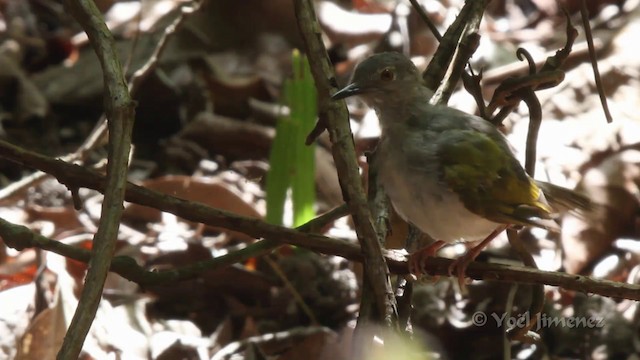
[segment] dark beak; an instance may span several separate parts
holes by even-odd
[[[330,97],[334,100],[338,100],[346,98],[355,95],[362,94],[363,90],[358,84],[354,83],[350,83],[350,84],[346,86],[334,94]]]

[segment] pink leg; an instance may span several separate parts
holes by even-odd
[[[446,242],[439,240],[410,254],[408,262],[409,272],[414,275],[420,275],[424,273],[424,267],[426,260],[430,257],[434,257],[438,250],[444,246]]]
[[[479,244],[474,247],[468,251],[463,255],[457,259],[449,266],[448,270],[450,277],[454,273],[457,275],[459,284],[461,289],[465,289],[465,272],[467,267],[494,238],[507,228],[506,224],[498,227],[491,233]]]

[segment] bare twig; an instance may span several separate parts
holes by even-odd
[[[507,235],[510,245],[519,256],[525,266],[532,269],[539,270],[532,255],[525,249],[521,239],[519,237],[516,230],[508,229],[507,231]],[[530,343],[537,342],[541,337],[530,329],[538,322],[533,321],[530,325],[521,327],[517,326],[506,330],[507,336],[510,340],[516,340]],[[533,314],[533,318],[537,319],[540,315],[543,309],[544,303],[544,287],[540,284],[534,284],[532,288],[531,302],[529,306],[529,314]],[[511,285],[516,288],[519,286],[518,283]]]
[[[525,171],[533,178],[535,174],[535,166],[537,150],[537,140],[542,120],[542,112],[541,105],[534,91],[533,87],[524,87],[517,93],[527,105],[529,109],[529,126],[527,134],[525,161]],[[532,56],[523,48],[519,48],[516,53],[518,58],[521,60],[526,60],[529,66],[529,75],[534,76],[537,70]]]
[[[134,117],[135,105],[129,93],[115,47],[115,42],[94,2],[89,0],[67,0],[66,5],[87,34],[99,60],[103,72],[105,92],[105,111],[108,119],[109,137],[109,146],[105,195],[98,230],[94,237],[90,264],[78,305],[58,355],[58,359],[78,359],[85,339],[96,313],[114,250],[123,206],[128,161]]]
[[[257,219],[240,216],[195,202],[191,202],[155,192],[128,182],[126,189],[126,200],[174,214],[185,219],[241,232],[257,238],[267,238],[279,242],[304,247],[317,252],[336,255],[355,261],[362,261],[363,253],[357,245],[346,241],[333,239],[315,234],[310,234],[266,223]],[[582,276],[551,272],[545,272],[501,265],[473,263],[468,267],[466,275],[474,279],[559,286],[566,289],[612,297],[640,300],[640,285],[634,285],[594,279]],[[33,168],[42,170],[54,176],[67,185],[73,187],[84,187],[100,191],[104,189],[105,180],[103,176],[84,168],[21,149],[5,142],[0,141],[0,157]],[[18,230],[1,226],[0,235],[8,244],[19,250],[25,247],[34,246],[82,261],[89,261],[89,252],[82,249],[70,250],[68,246],[56,241],[51,241],[39,235],[33,235],[26,227],[16,226]],[[130,280],[144,284],[159,280],[147,280],[144,273],[132,258],[124,257],[113,258],[112,269]],[[383,254],[392,272],[399,274],[408,274],[407,253],[391,250],[384,250]],[[432,275],[447,275],[451,259],[431,258],[425,265],[426,272]],[[175,281],[194,277],[203,265],[199,263],[183,268],[178,272],[174,270],[167,271],[169,278],[162,281]],[[227,266],[243,259],[241,250],[212,260],[221,263],[214,266]],[[132,269],[131,273],[119,271],[122,267]],[[18,242],[10,245],[8,240]]]
[[[378,241],[379,239],[384,246],[384,241],[390,233],[389,225],[389,200],[384,189],[378,179],[378,171],[379,173],[378,162],[375,160],[378,153],[374,152],[367,155],[368,170],[367,173],[367,195],[369,206],[374,219],[375,231],[376,229]]]
[[[564,79],[564,72],[559,69],[569,56],[577,34],[576,30],[572,25],[567,14],[567,21],[566,32],[567,38],[564,47],[559,50],[552,56],[548,57],[540,70],[536,72],[534,62],[525,50],[521,49],[518,50],[518,57],[526,56],[529,73],[524,76],[508,78],[501,83],[495,91],[491,101],[487,107],[486,112],[487,116],[492,117],[491,122],[496,126],[500,125],[503,119],[518,105],[521,100],[530,95],[529,92],[540,90],[556,86]],[[497,115],[493,116],[496,110],[501,107]]]
[[[521,62],[516,62],[488,70],[483,75],[481,84],[486,85],[496,84],[506,79],[506,78],[520,74],[527,69],[528,65]],[[585,42],[581,42],[573,46],[571,52],[566,60],[576,60],[577,58],[581,58],[589,55],[588,44]],[[595,38],[594,45],[596,53],[603,51],[606,47],[601,40]],[[556,52],[546,52],[544,58],[536,62],[536,67],[542,67],[548,57],[552,57]]]
[[[279,242],[303,247],[318,252],[340,256],[355,261],[362,261],[362,253],[357,245],[346,241],[333,239],[319,235],[301,233],[294,230],[231,214],[227,219],[217,218],[218,210],[195,203],[190,203],[174,198],[164,205],[166,211],[172,208],[172,212],[189,220],[198,221],[205,219],[207,224],[220,226],[226,224],[229,228],[245,232],[253,236],[259,232]],[[585,276],[496,264],[472,262],[467,269],[466,275],[473,279],[511,283],[542,284],[561,287],[565,289],[623,299],[640,300],[640,285],[615,282],[590,278]],[[168,283],[195,278],[203,272],[221,268],[240,261],[241,250],[213,259],[199,262],[177,269],[153,271],[147,271],[138,265],[132,257],[119,256],[112,259],[111,270],[127,279],[144,286]],[[7,245],[19,250],[29,247],[36,247],[87,263],[90,258],[90,251],[70,246],[35,233],[23,226],[11,224],[0,218],[0,235],[4,239],[8,239]],[[408,274],[408,257],[405,252],[396,250],[385,250],[383,253],[393,272],[399,274]],[[446,276],[453,260],[438,257],[434,257],[424,264],[424,269],[428,274]],[[129,189],[128,193],[132,193],[149,203],[154,203],[152,192],[147,193],[147,189],[134,187]],[[184,202],[184,207],[170,203],[174,201]]]
[[[334,221],[349,214],[347,205],[343,204],[313,219],[308,222],[297,227],[296,230],[303,232],[312,233],[323,233],[322,229]]]
[[[389,271],[382,254],[382,248],[378,240],[361,182],[355,154],[354,144],[348,121],[348,116],[344,103],[331,101],[330,96],[331,92],[335,87],[335,81],[332,68],[321,37],[321,32],[311,0],[295,0],[294,7],[298,24],[318,92],[319,102],[319,117],[325,120],[332,144],[332,151],[342,191],[353,217],[354,222],[365,260],[364,267],[368,281],[364,286],[371,286],[376,298],[377,316],[389,325],[395,323],[397,318],[397,310],[394,296],[389,278]]]
[[[559,70],[560,68],[569,57],[573,49],[574,42],[578,35],[577,30],[573,26],[569,14],[565,12],[566,24],[566,40],[565,44],[562,49],[557,50],[553,56],[548,57],[539,72],[541,73],[554,70]]]
[[[442,78],[446,77],[447,81],[440,87],[431,100],[432,103],[437,104],[447,103],[452,91],[461,76],[467,89],[472,95],[477,103],[483,118],[485,117],[485,111],[486,107],[480,90],[479,81],[482,76],[475,76],[468,61],[479,45],[480,35],[477,33],[480,20],[484,11],[484,6],[473,8],[473,11],[463,11],[459,16],[459,22],[467,24],[467,35],[461,34],[462,40],[455,50],[453,61],[453,65],[449,66],[448,76],[443,74]],[[443,42],[443,38],[433,23],[417,0],[410,0],[411,4],[439,42]],[[472,73],[471,76],[464,71],[464,64],[468,65]],[[427,75],[427,70],[425,70],[424,79],[430,79],[436,75]],[[470,19],[462,19],[463,13]],[[444,71],[444,66],[439,63],[439,67]],[[446,40],[451,42],[453,37]],[[431,84],[427,84],[430,89]]]
[[[366,174],[367,178],[367,195],[368,205],[373,218],[378,240],[383,248],[384,248],[386,238],[389,233],[389,203],[387,195],[379,181],[377,175],[379,170],[377,165],[376,158],[377,152],[375,152],[366,155],[368,165]],[[365,318],[370,317],[375,318],[375,312],[377,300],[373,291],[372,287],[363,287],[360,298],[361,298],[360,304],[359,315]],[[356,332],[356,336],[362,335],[362,332]],[[353,354],[354,357],[361,356],[363,354]]]
[[[445,76],[445,80],[429,101],[433,104],[446,104],[461,77],[465,67],[471,57],[479,45],[480,37],[477,32],[472,32],[465,36],[462,40],[457,48],[453,58],[452,63],[449,67]]]
[[[129,85],[132,96],[136,95],[141,85],[148,76],[157,68],[160,57],[164,51],[168,43],[171,38],[187,19],[189,15],[193,14],[199,10],[202,4],[199,0],[194,0],[192,6],[185,6],[181,7],[179,16],[168,26],[166,28],[158,42],[158,44],[145,64],[135,72],[130,81]]]
[[[482,68],[477,75],[476,75],[471,67],[469,67],[469,72],[463,72],[462,75],[463,84],[467,92],[471,94],[475,101],[478,108],[479,116],[485,119],[489,120],[487,113],[487,109],[484,100],[480,83],[482,79],[483,75]]]
[[[488,2],[487,0],[475,0],[471,1],[467,0],[465,3],[454,23],[447,29],[433,58],[429,64],[423,75],[425,86],[430,89],[435,90],[444,78],[446,71],[450,64],[460,41],[469,34],[477,31],[479,23],[485,8]]]
[[[439,31],[435,25],[428,16],[423,8],[417,1],[418,0],[409,0],[413,7],[416,11],[420,17],[430,30],[436,39],[440,42],[442,41],[442,36]]]
[[[580,10],[582,20],[589,51],[590,60],[594,74],[595,81],[599,96],[606,119],[609,124],[613,121],[608,105],[597,63],[596,52],[588,16],[588,11],[586,3],[586,0],[582,0]]]
[[[529,110],[529,124],[526,142],[525,167],[530,176],[534,178],[535,170],[535,166],[537,155],[537,141],[542,119],[542,111],[540,102],[535,93],[531,88],[528,88],[522,96],[523,101],[526,103]]]
[[[526,142],[525,169],[529,176],[534,177],[537,147],[537,140],[542,120],[542,114],[541,105],[535,93],[533,86],[521,88],[517,93],[527,105],[529,109],[529,125]],[[524,247],[522,241],[515,230],[509,228],[507,235],[510,244],[524,264],[526,266],[533,269],[538,269],[537,265],[533,257]],[[532,330],[533,325],[529,325],[522,327],[514,327],[506,330],[508,339],[531,343],[534,343],[540,340],[540,336]],[[533,285],[532,288],[531,304],[529,306],[529,314],[533,314],[534,318],[538,319],[543,309],[544,303],[544,287],[541,285]],[[534,76],[537,71],[535,63],[531,55],[524,48],[519,48],[516,53],[519,60],[526,60],[528,64],[530,76]],[[512,287],[517,288],[517,283]]]

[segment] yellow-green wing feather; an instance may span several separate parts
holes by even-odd
[[[441,133],[438,156],[441,161],[440,173],[442,181],[453,191],[458,194],[467,209],[474,213],[499,223],[522,225],[530,225],[547,228],[554,228],[553,222],[545,219],[552,219],[552,210],[546,203],[540,189],[533,180],[529,177],[508,148],[503,138],[496,139],[472,129],[466,130],[457,129]]]

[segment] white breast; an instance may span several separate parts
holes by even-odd
[[[492,232],[499,224],[492,222],[472,213],[465,208],[457,195],[438,182],[436,171],[432,174],[420,172],[410,169],[397,149],[389,149],[382,142],[378,152],[379,178],[395,209],[402,218],[413,224],[436,240],[441,240],[446,242],[482,240]]]

